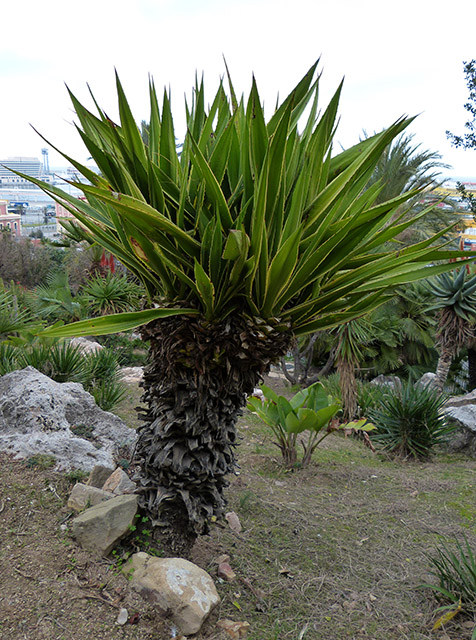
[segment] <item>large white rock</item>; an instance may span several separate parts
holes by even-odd
[[[121,419],[109,412],[105,412],[97,406],[93,397],[79,383],[57,383],[31,367],[0,376],[0,450],[14,454],[18,458],[27,458],[39,453],[55,456],[57,470],[82,469],[89,472],[96,464],[115,469],[115,458],[120,450],[131,451],[137,438],[136,432],[128,427]]]
[[[130,562],[125,565],[124,570],[128,575],[132,574],[131,585],[148,601],[157,605],[163,615],[169,615],[184,635],[191,635],[197,633],[210,613],[220,600],[213,581],[209,574],[189,561],[179,558],[159,558],[150,556],[142,551],[133,555]]]

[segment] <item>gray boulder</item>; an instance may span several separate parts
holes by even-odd
[[[467,394],[450,398],[445,405],[444,411],[452,420],[456,424],[456,429],[451,435],[448,444],[449,450],[456,452],[460,451],[476,457],[476,390]]]
[[[57,383],[31,367],[0,376],[0,450],[13,454],[18,458],[26,458],[38,454],[47,454],[55,457],[57,470],[82,469],[89,472],[96,464],[111,468],[116,468],[114,459],[121,448],[122,453],[131,451],[137,438],[135,431],[128,428],[121,419],[109,412],[105,412],[97,406],[93,397],[79,383]]]
[[[396,376],[386,376],[381,374],[370,381],[370,384],[378,386],[383,386],[388,387],[392,389],[399,388],[401,384],[400,378]]]

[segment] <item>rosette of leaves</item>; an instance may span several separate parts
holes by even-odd
[[[150,360],[144,375],[144,401],[147,406],[136,449],[139,503],[170,552],[186,554],[198,533],[206,532],[211,519],[224,513],[226,477],[235,467],[236,420],[246,400],[272,362],[286,352],[293,338],[337,325],[360,316],[379,305],[395,286],[445,271],[444,259],[457,255],[435,244],[441,234],[401,250],[387,244],[426,212],[405,219],[405,203],[415,191],[375,205],[381,184],[365,189],[383,151],[412,121],[403,117],[382,132],[341,153],[332,153],[341,86],[323,111],[318,104],[319,77],[316,63],[267,119],[254,78],[248,98],[238,97],[228,75],[228,91],[223,81],[207,108],[203,81],[196,84],[192,100],[186,102],[187,131],[182,145],[177,149],[169,94],[159,103],[154,83],[150,81],[150,116],[146,141],[135,121],[118,77],[119,122],[113,122],[97,104],[95,114],[70,94],[78,120],[78,133],[99,168],[99,174],[63,153],[84,180],[72,182],[85,196],[79,200],[55,186],[27,176],[73,214],[84,230],[84,238],[108,250],[142,282],[147,293],[141,311],[110,315],[50,331],[50,336],[101,335],[143,326],[142,335],[150,343]]]
[[[462,348],[473,345],[474,339],[474,324],[476,317],[476,276],[467,279],[467,269],[465,264],[455,274],[443,273],[428,284],[437,301],[434,307],[440,310],[436,338],[440,353],[436,373],[435,385],[439,390],[443,389],[452,362]]]

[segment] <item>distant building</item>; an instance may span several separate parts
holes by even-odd
[[[18,171],[32,177],[39,178],[42,172],[42,165],[39,159],[32,157],[12,157],[2,160],[0,158],[0,186],[7,187],[16,187],[31,188],[32,184],[28,181],[15,174],[12,170]]]
[[[21,235],[21,215],[10,213],[8,211],[8,202],[5,200],[0,200],[0,232],[4,230],[10,230],[13,235],[18,239]]]

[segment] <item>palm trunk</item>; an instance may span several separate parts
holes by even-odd
[[[337,363],[337,370],[339,374],[340,386],[342,398],[343,410],[343,417],[345,421],[350,421],[356,416],[358,403],[357,402],[357,382],[355,374],[355,362],[344,358],[338,358]]]
[[[144,415],[144,424],[140,427],[135,459],[140,468],[138,475],[139,505],[155,526],[161,544],[167,553],[187,556],[198,534],[206,533],[212,516],[221,517],[225,506],[224,490],[228,483],[226,476],[235,470],[236,422],[246,401],[246,395],[251,393],[273,361],[286,352],[289,345],[289,331],[273,330],[263,322],[259,324],[240,315],[215,325],[210,324],[201,319],[177,317],[150,323],[142,330],[143,338],[150,340],[150,364],[145,368],[143,401],[149,406]]]
[[[435,388],[440,392],[442,392],[448,376],[451,364],[455,356],[454,350],[442,348],[440,354],[437,365],[436,372],[436,376],[434,384]]]
[[[472,390],[476,389],[476,347],[472,346],[468,348],[468,391],[472,391]]]

